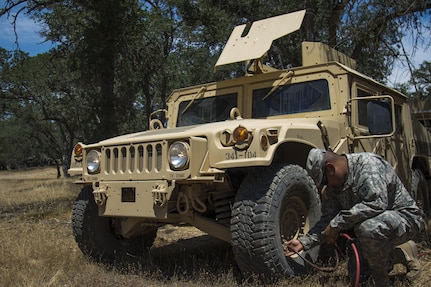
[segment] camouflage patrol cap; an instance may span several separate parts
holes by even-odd
[[[325,150],[314,148],[310,150],[307,160],[306,164],[306,168],[308,173],[313,180],[315,182],[316,186],[320,186],[322,182],[323,176],[323,167],[325,162],[325,158],[326,152]]]

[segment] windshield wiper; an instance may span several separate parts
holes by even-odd
[[[182,114],[183,114],[191,107],[195,100],[202,97],[205,93],[207,89],[207,86],[202,86],[200,89],[192,99],[189,103],[183,110],[181,113]]]
[[[290,71],[283,75],[283,76],[278,82],[277,84],[273,86],[271,90],[262,98],[262,102],[263,101],[271,95],[272,95],[275,90],[283,84],[288,81],[292,79],[294,74],[294,72],[292,71]]]

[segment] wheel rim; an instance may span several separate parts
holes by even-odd
[[[417,183],[416,184],[413,188],[413,192],[412,194],[416,202],[416,203],[420,210],[422,210],[425,215],[428,215],[429,210],[428,199],[427,195],[428,191],[425,180],[421,172],[417,170],[413,172],[413,177],[412,181]]]
[[[421,188],[420,183],[417,190],[416,198],[416,202],[418,206],[421,210],[425,212],[424,207],[424,199],[422,187]]]
[[[288,240],[297,238],[302,235],[303,235],[308,231],[309,221],[308,214],[308,210],[303,199],[298,196],[292,196],[283,201],[282,211],[280,215],[280,233],[283,239]]]

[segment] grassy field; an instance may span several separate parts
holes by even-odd
[[[81,253],[74,240],[71,229],[71,208],[80,188],[72,183],[72,179],[56,179],[56,168],[41,168],[22,171],[0,171],[0,233],[1,237],[0,250],[0,286],[156,286],[261,286],[255,281],[242,279],[235,264],[230,245],[210,237],[192,227],[186,226],[177,227],[168,225],[160,229],[153,247],[136,265],[119,267],[105,266],[92,262]],[[286,279],[270,286],[348,286],[348,280],[344,261],[335,273],[314,273],[300,278]],[[431,276],[431,256],[428,248],[420,247],[421,261],[425,270],[414,286],[430,286]],[[409,286],[404,280],[404,267],[396,266],[395,272],[390,276],[394,286]]]

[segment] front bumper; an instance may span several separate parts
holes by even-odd
[[[149,218],[166,219],[167,217],[170,204],[169,202],[175,185],[174,181],[159,180],[155,181],[144,181],[122,182],[104,182],[98,186],[93,186],[93,192],[96,203],[99,205],[99,216],[105,216],[138,217],[145,218]]]

